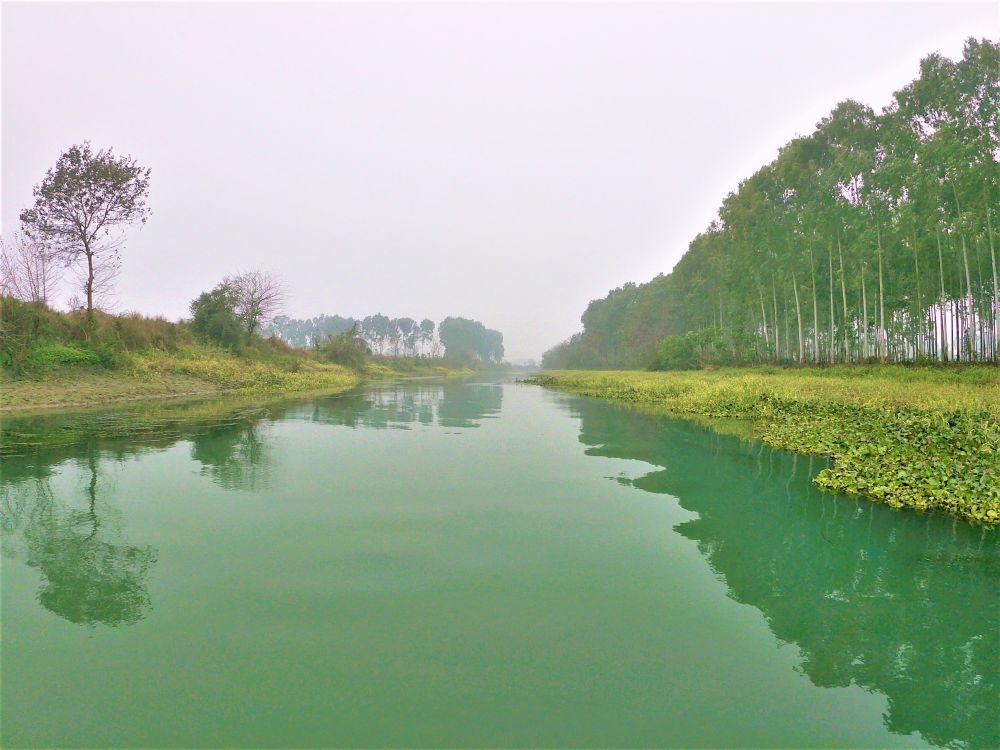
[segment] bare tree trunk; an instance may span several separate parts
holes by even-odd
[[[93,317],[93,297],[95,273],[94,270],[94,261],[93,254],[89,246],[89,242],[85,241],[85,252],[88,268],[88,275],[85,287],[87,303],[87,315]]]
[[[922,305],[921,286],[921,282],[917,244],[916,230],[914,227],[913,234],[913,247],[916,281],[916,294],[917,312],[914,318],[914,325],[919,327],[915,330],[914,349],[914,357],[918,357],[921,352],[921,348],[922,332],[924,327],[921,322],[924,315],[924,310]]]
[[[865,278],[865,266],[862,265],[861,285],[862,295],[863,325],[863,343],[861,344],[862,352],[862,357],[866,359],[870,355],[869,340],[868,310],[867,305],[867,300]]]
[[[818,312],[817,294],[816,285],[814,255],[811,246],[809,251],[810,257],[810,267],[812,287],[813,311],[814,324],[813,331],[813,358],[814,364],[818,364],[819,360],[819,335]]]
[[[846,285],[844,267],[840,236],[839,231],[837,239],[840,270],[841,288],[842,293],[843,313],[844,337],[844,354],[845,362],[850,362],[850,357],[848,335],[848,309],[846,291]]]
[[[885,337],[885,343],[888,343],[887,333],[885,325],[884,292],[882,247],[880,227],[877,226],[878,260],[879,282],[879,321],[878,325],[879,329],[876,336],[876,343],[877,355],[881,361],[885,362],[882,339]]]
[[[971,307],[972,297],[972,292],[968,258],[967,252],[966,239],[963,233],[961,240],[963,260],[966,282],[965,306]],[[969,359],[972,361],[976,360],[975,348],[973,344],[972,337],[969,332],[968,310],[966,310],[965,317],[965,321],[966,335],[968,339],[967,346]]]
[[[939,260],[939,275],[941,288],[940,309],[941,336],[940,349],[942,361],[947,362],[949,358],[948,345],[948,338],[946,331],[947,320],[944,316],[946,299],[947,299],[946,292],[943,268],[943,257],[941,245],[940,228],[938,228],[936,235]]]
[[[791,337],[789,331],[788,309],[787,298],[785,304],[783,305],[785,337],[785,360],[791,360],[791,343],[790,345]]]
[[[775,347],[775,360],[780,359],[780,337],[778,321],[778,309],[776,295],[776,289],[773,274],[772,276],[772,296],[774,317]]]
[[[804,343],[802,321],[800,305],[800,300],[797,288],[797,280],[793,271],[793,288],[796,307],[796,313],[798,329],[799,352],[798,359],[799,364],[802,364],[804,360]]]
[[[1000,290],[998,290],[998,280],[997,265],[993,231],[989,208],[987,208],[986,214],[991,258],[992,270],[993,295],[991,316],[992,334],[991,338],[992,354],[992,358],[994,362],[998,362],[998,345],[1000,345],[1000,341],[998,341],[998,328],[1000,328]]]
[[[830,338],[829,343],[829,363],[832,365],[835,359],[835,326],[834,295],[833,269],[832,258],[832,241],[828,246],[829,293],[830,312],[829,331]]]
[[[758,289],[760,298],[760,303],[762,315],[762,323],[766,346],[769,351],[770,348],[770,340],[767,321],[766,312],[763,296],[762,288],[759,285]]]

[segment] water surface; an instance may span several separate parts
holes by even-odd
[[[101,433],[73,446],[4,460],[2,480],[2,746],[747,746],[786,747],[999,746],[995,699],[999,667],[997,535],[941,517],[905,512],[818,491],[808,481],[821,464],[695,425],[524,385],[469,381],[413,381],[376,386],[342,396],[272,404],[120,441]],[[129,419],[124,413],[71,419]]]

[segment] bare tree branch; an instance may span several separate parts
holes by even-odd
[[[261,326],[271,321],[273,317],[281,312],[285,299],[284,285],[280,278],[258,269],[246,272],[224,279],[223,284],[234,291],[237,301],[235,313],[242,324],[249,340]]]
[[[0,292],[7,296],[11,296],[26,302],[48,302],[59,276],[55,263],[47,247],[23,233],[17,233],[6,239],[0,238]]]

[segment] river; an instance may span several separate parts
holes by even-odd
[[[940,516],[919,515],[817,490],[809,482],[822,463],[692,423],[522,384],[474,380],[382,382],[345,395],[286,401],[127,440],[106,436],[2,461],[2,743],[3,747],[633,746],[846,747],[1000,747],[996,700],[1000,662],[998,534]],[[73,419],[128,419],[125,407]]]

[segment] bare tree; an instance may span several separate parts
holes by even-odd
[[[26,232],[39,241],[44,241],[54,256],[68,267],[85,261],[86,273],[83,283],[88,313],[93,312],[96,287],[113,276],[118,264],[118,252],[124,240],[123,230],[127,225],[145,222],[150,212],[147,205],[150,169],[139,166],[130,156],[115,157],[110,148],[94,152],[86,140],[82,145],[74,145],[60,156],[56,164],[34,190],[35,206],[22,212],[20,217]]]
[[[224,279],[223,284],[234,292],[237,301],[234,313],[241,322],[249,340],[260,327],[269,322],[282,310],[285,297],[283,283],[278,276],[259,270],[253,270]]]
[[[50,254],[45,246],[24,233],[16,233],[11,237],[4,239],[0,238],[0,293],[27,302],[47,303],[58,280],[58,272]]]

